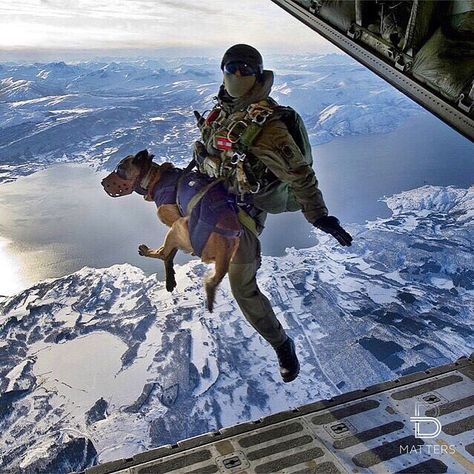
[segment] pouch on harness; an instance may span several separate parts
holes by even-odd
[[[313,162],[309,138],[301,116],[291,107],[281,106],[271,100],[253,104],[249,107],[246,121],[247,125],[235,141],[233,148],[237,156],[246,157],[249,150],[269,120],[280,120],[284,123],[308,165],[312,166]],[[296,199],[290,184],[283,182],[271,173],[267,173],[271,178],[264,183],[258,183],[258,179],[254,176],[250,167],[244,158],[243,166],[247,180],[252,186],[257,186],[258,192],[252,192],[252,203],[258,208],[270,213],[294,212],[302,208]],[[259,115],[260,110],[264,113]]]
[[[292,212],[300,210],[301,206],[296,199],[290,184],[281,181],[275,176],[274,180],[269,183],[257,194],[253,196],[254,205],[259,208],[270,213]],[[272,115],[272,119],[279,119],[285,124],[289,132],[299,149],[305,161],[308,165],[312,166],[313,162],[309,138],[303,121],[301,117],[295,110],[290,107],[278,105]]]

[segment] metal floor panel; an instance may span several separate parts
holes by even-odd
[[[455,363],[408,376],[298,408],[298,409],[269,416],[256,421],[235,426],[136,455],[132,458],[103,464],[87,470],[87,474],[121,473],[126,474],[169,474],[183,473],[196,474],[219,473],[262,474],[278,472],[293,474],[380,473],[474,473],[474,354],[469,358],[461,358]],[[432,418],[419,421],[419,433],[415,438],[415,416]],[[441,430],[434,439],[426,437],[439,426]]]

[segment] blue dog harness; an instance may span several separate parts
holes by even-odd
[[[219,182],[213,185],[192,208],[189,221],[189,230],[191,243],[195,254],[200,257],[212,231],[230,237],[237,237],[241,235],[241,229],[237,231],[223,229],[216,227],[219,219],[224,212],[231,212],[236,215],[238,211],[234,197],[228,193],[223,184]],[[186,217],[189,204],[195,195],[214,181],[205,174],[194,172],[184,173],[184,170],[173,168],[163,174],[154,193],[154,201],[158,207],[164,204],[177,204],[181,215]]]

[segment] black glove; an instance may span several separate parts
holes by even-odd
[[[350,234],[345,231],[340,225],[339,221],[336,217],[332,216],[323,216],[315,221],[313,225],[324,232],[331,234],[335,238],[337,239],[339,243],[343,246],[351,246],[352,240],[353,240]]]

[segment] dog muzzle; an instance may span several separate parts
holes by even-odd
[[[104,178],[101,183],[106,193],[112,197],[119,197],[127,195],[132,193],[134,189],[135,183],[135,179],[123,179],[114,171]]]

